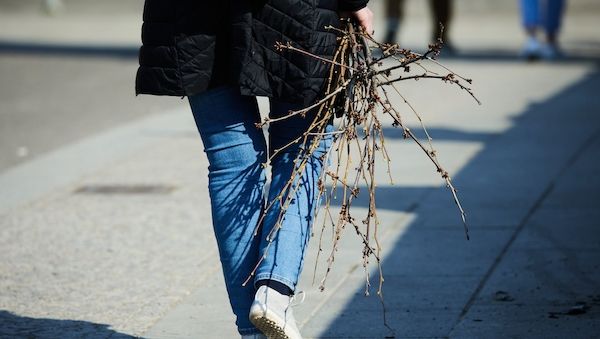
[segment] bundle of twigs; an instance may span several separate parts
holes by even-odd
[[[333,138],[333,146],[322,159],[324,167],[318,184],[320,199],[324,200],[320,209],[324,214],[319,243],[319,253],[323,250],[322,235],[327,225],[332,226],[334,237],[326,272],[319,286],[322,290],[332,266],[343,230],[350,224],[363,244],[363,263],[366,269],[371,257],[375,258],[380,272],[378,295],[382,296],[381,248],[378,238],[379,223],[376,209],[375,168],[379,159],[384,160],[390,173],[390,158],[387,151],[383,131],[383,120],[388,118],[392,126],[402,129],[404,139],[412,139],[431,161],[449,189],[456,204],[464,225],[465,235],[469,238],[465,214],[450,176],[440,163],[422,118],[402,94],[396,84],[402,81],[411,81],[423,79],[437,79],[457,86],[468,93],[479,103],[469,86],[471,80],[458,75],[435,60],[443,46],[441,41],[431,44],[426,52],[421,54],[400,48],[397,44],[386,44],[378,42],[348,21],[344,29],[327,28],[339,32],[339,46],[332,60],[324,59],[286,43],[277,43],[277,49],[301,53],[331,65],[329,77],[323,98],[307,108],[291,112],[283,118],[265,118],[257,127],[296,115],[306,116],[310,112],[317,112],[308,116],[314,117],[309,129],[289,144],[300,143],[304,146],[295,162],[296,167],[285,188],[273,201],[268,202],[267,210],[277,204],[281,206],[280,218],[267,239],[273,239],[280,228],[284,214],[300,185],[297,178],[304,170],[310,158],[324,138]],[[417,117],[428,141],[423,142],[407,127],[398,108],[392,105],[389,96],[392,92],[400,96],[411,112]],[[351,212],[352,203],[359,194],[362,185],[366,186],[369,201],[367,215],[358,222]],[[330,208],[335,195],[341,198],[341,206],[335,216]],[[332,132],[326,130],[336,116],[336,129]],[[271,158],[282,152],[282,148],[273,151]],[[367,294],[370,285],[367,271]],[[437,73],[429,69],[436,66]],[[336,160],[330,164],[329,156]]]

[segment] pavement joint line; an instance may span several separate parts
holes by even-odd
[[[199,286],[188,294],[182,297],[178,300],[172,302],[167,309],[165,309],[161,316],[156,318],[156,320],[150,324],[147,325],[145,329],[141,333],[140,338],[141,338],[158,323],[175,308],[184,301],[186,297],[194,294],[198,289],[202,288],[201,283],[204,282],[211,276],[219,271],[219,262],[211,264],[207,267],[206,271],[202,274],[200,279],[198,280]],[[133,318],[136,314],[131,314],[127,319]],[[144,309],[141,306],[140,309]]]
[[[201,284],[214,274],[218,273],[220,266],[220,260],[208,265],[205,272],[201,275],[197,282],[198,282],[198,286],[194,290],[190,291],[187,295],[183,296],[179,299],[172,302],[167,309],[165,309],[161,316],[156,318],[156,320],[150,324],[147,325],[145,329],[141,333],[140,338],[143,338],[149,330],[150,330],[158,323],[167,315],[180,304],[188,297],[194,294],[197,290],[202,288]],[[130,319],[136,315],[132,314],[126,319]],[[212,255],[217,254],[216,250],[211,252]],[[209,259],[211,259],[207,255],[207,260],[203,260],[203,263]]]
[[[320,301],[313,309],[311,313],[301,322],[298,325],[300,329],[307,323],[316,315],[335,293],[347,281],[351,274],[355,272],[360,266],[357,262],[357,264],[353,265],[333,288],[331,293]],[[388,239],[387,235],[393,231],[389,229],[394,228],[400,224],[404,220],[408,218],[408,213],[412,212],[419,206],[419,202],[415,202],[409,206],[407,213],[400,214],[396,220],[391,227],[386,229],[380,237],[384,239]],[[421,200],[425,198],[429,193],[422,195]],[[376,274],[379,274],[379,270],[377,270]],[[373,272],[368,273],[373,275]]]
[[[324,305],[328,303],[329,299],[336,293],[347,280],[348,278],[359,266],[358,264],[354,264],[348,271],[330,291],[331,291],[330,295],[324,298],[315,306],[311,312],[303,321],[298,324],[298,327],[301,329],[321,310]]]
[[[330,295],[324,298],[315,306],[310,314],[301,322],[298,325],[300,329],[312,319],[316,315],[335,293],[348,279],[353,272],[361,265],[358,264],[354,264],[334,287],[331,291]],[[420,205],[420,201],[424,200],[435,190],[429,189],[420,196],[418,200],[410,204],[405,212],[399,216],[393,224],[391,228],[397,227],[404,219],[408,218],[409,213],[413,212],[418,209]],[[383,239],[388,239],[387,235],[393,231],[389,228],[386,228],[382,235],[379,237]],[[386,314],[384,300],[379,299],[382,303],[384,315]],[[374,272],[370,272],[369,275],[374,274]],[[379,269],[375,273],[379,274]]]
[[[450,329],[448,336],[449,337],[456,327],[464,318],[496,269],[518,236],[525,227],[531,218],[553,190],[555,186],[562,176],[564,176],[568,169],[572,167],[575,163],[593,143],[598,138],[600,138],[600,128],[594,132],[576,149],[563,166],[555,177],[551,180],[546,188],[534,203],[513,233],[507,242],[484,275],[475,290],[469,298],[458,318]]]

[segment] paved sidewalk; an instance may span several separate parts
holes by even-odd
[[[397,337],[516,338],[591,338],[600,332],[599,284],[600,236],[594,217],[598,212],[600,182],[594,176],[600,169],[600,134],[599,101],[593,95],[600,85],[596,68],[497,65],[468,66],[483,83],[485,108],[473,109],[464,104],[449,104],[444,108],[452,114],[434,115],[430,128],[441,155],[453,173],[468,212],[472,230],[472,241],[466,241],[454,206],[448,194],[414,146],[397,139],[390,142],[394,160],[393,171],[399,181],[397,186],[380,185],[378,198],[383,230],[385,294],[388,321]],[[327,289],[322,294],[311,284],[314,255],[308,259],[302,286],[308,293],[307,301],[296,310],[306,337],[379,338],[393,334],[383,326],[381,306],[376,296],[364,297],[364,273],[360,264],[359,245],[351,231],[347,231],[346,241],[336,256],[336,264]],[[215,276],[144,334],[151,338],[234,337],[235,331],[214,305],[227,304],[219,276]],[[543,79],[558,79],[550,85],[530,91]],[[519,84],[509,92],[505,88],[518,73]],[[500,92],[511,97],[512,104],[493,94]]]
[[[484,106],[479,108],[465,98],[447,102],[442,108],[417,89],[408,91],[426,117],[443,161],[455,177],[472,226],[472,241],[466,241],[452,201],[429,164],[413,145],[402,140],[394,129],[388,132],[397,185],[380,185],[379,197],[385,253],[385,295],[389,322],[398,337],[519,337],[528,333],[535,337],[590,337],[598,328],[598,267],[600,248],[595,220],[600,182],[593,175],[598,172],[599,100],[595,94],[600,85],[595,65],[525,65],[454,62],[450,65],[475,77]],[[148,141],[118,160],[111,160],[98,170],[31,203],[6,211],[0,220],[1,291],[2,336],[57,335],[104,337],[120,334],[158,338],[219,338],[235,336],[221,278],[211,229],[206,190],[206,163],[188,112],[174,112],[170,126],[163,123],[136,130]],[[378,298],[363,298],[364,278],[357,244],[352,233],[346,234],[326,290],[321,294],[311,284],[314,248],[307,262],[302,288],[308,291],[307,301],[298,308],[298,318],[307,337],[382,337],[392,334],[383,326]],[[455,90],[440,88],[440,93],[455,98]],[[95,154],[81,154],[82,160]],[[139,194],[126,193],[139,188]]]
[[[451,86],[423,81],[409,85],[405,92],[425,118],[442,162],[453,176],[470,220],[472,240],[466,242],[457,211],[449,194],[427,159],[415,145],[402,139],[397,130],[386,129],[387,144],[391,154],[395,185],[388,185],[381,172],[378,201],[385,274],[384,294],[390,331],[383,324],[381,304],[372,287],[370,298],[364,296],[365,273],[361,265],[361,247],[352,231],[347,229],[324,293],[316,289],[324,271],[322,259],[316,272],[317,285],[312,284],[317,241],[312,241],[300,289],[307,291],[307,299],[295,311],[306,338],[525,338],[595,338],[600,332],[600,230],[598,226],[600,191],[600,75],[597,60],[586,49],[581,58],[562,63],[525,64],[509,58],[470,58],[445,61],[452,69],[475,79],[474,86],[484,106],[478,106]],[[72,144],[0,173],[0,338],[233,338],[237,336],[225,292],[211,227],[206,175],[207,163],[189,111],[178,110],[149,117]],[[582,15],[582,25],[571,25],[564,43],[575,47],[577,36],[592,37],[597,30],[589,26],[591,15]],[[464,32],[466,46],[475,46],[474,23],[456,27],[458,32]],[[497,33],[490,41],[507,42],[509,38]],[[357,208],[366,208],[365,199],[358,201]],[[377,273],[373,270],[371,280],[377,282]]]

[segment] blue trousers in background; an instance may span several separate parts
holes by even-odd
[[[565,2],[564,0],[520,0],[522,19],[524,27],[528,29],[543,28],[546,34],[550,36],[556,35],[560,29],[562,14]]]
[[[293,196],[293,201],[285,213],[282,225],[268,250],[267,236],[280,217],[280,203],[276,204],[267,211],[256,237],[254,233],[265,206],[265,193],[266,174],[262,164],[267,161],[267,144],[262,130],[255,125],[260,119],[256,97],[241,96],[235,87],[223,86],[188,98],[209,162],[209,191],[214,229],[231,306],[237,319],[236,324],[240,334],[260,333],[249,321],[248,314],[255,292],[254,283],[242,285],[266,250],[266,256],[258,268],[254,281],[267,279],[281,282],[294,291],[302,268],[306,248],[308,243],[317,189],[317,183],[322,167],[322,157],[331,145],[331,138],[324,139],[302,173],[297,179],[298,189]],[[274,200],[285,187],[295,166],[294,161],[302,145],[294,144],[286,148],[271,161],[271,183],[268,189],[268,203]],[[298,116],[272,123],[269,127],[269,147],[271,151],[282,148],[307,130],[312,119]],[[270,99],[270,117],[279,117],[302,107]]]

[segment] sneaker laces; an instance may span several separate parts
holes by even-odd
[[[305,301],[306,293],[303,291],[299,291],[299,292],[290,297],[289,307],[294,307],[299,305],[303,303]]]

